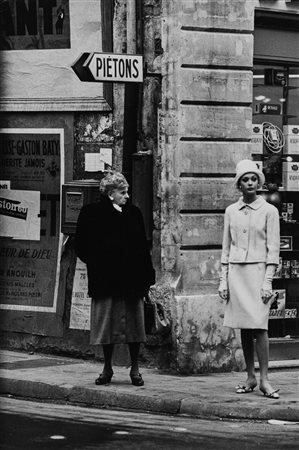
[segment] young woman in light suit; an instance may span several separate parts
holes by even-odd
[[[237,394],[249,393],[253,391],[257,385],[254,364],[254,339],[256,339],[256,350],[258,358],[260,371],[260,381],[259,388],[266,397],[275,399],[279,398],[278,390],[273,389],[268,378],[269,343],[268,336],[268,321],[270,305],[270,299],[272,295],[272,280],[279,261],[279,245],[280,241],[279,222],[279,216],[277,208],[266,202],[264,198],[257,194],[257,189],[265,183],[265,177],[252,160],[242,160],[237,164],[236,169],[235,185],[243,193],[239,201],[229,206],[225,212],[223,242],[221,262],[222,266],[219,290],[220,297],[226,301],[224,321],[224,326],[241,329],[241,341],[246,365],[247,379],[245,383],[236,387]]]

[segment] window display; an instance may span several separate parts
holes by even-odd
[[[256,64],[254,68],[253,83],[253,114],[252,137],[252,156],[263,168],[266,180],[261,193],[267,201],[275,205],[279,211],[281,222],[280,262],[273,283],[273,287],[279,301],[273,302],[269,322],[269,338],[299,339],[299,216],[299,68],[288,65]]]

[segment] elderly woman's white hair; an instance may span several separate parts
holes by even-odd
[[[122,189],[128,187],[129,185],[125,177],[119,172],[115,171],[111,171],[101,180],[99,189],[100,189],[101,194],[105,195],[107,196],[109,192],[110,192],[116,189]]]

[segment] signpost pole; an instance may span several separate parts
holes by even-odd
[[[132,156],[137,150],[137,127],[139,104],[139,90],[140,88],[138,83],[125,83],[124,117],[124,130],[123,153],[123,172],[131,187],[132,185]],[[136,23],[136,2],[134,0],[127,3],[127,52],[129,53],[136,54],[136,38],[137,34]]]

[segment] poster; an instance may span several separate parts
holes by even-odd
[[[22,310],[52,312],[56,312],[58,286],[60,269],[60,257],[62,236],[60,232],[60,199],[61,185],[64,181],[64,129],[41,129],[0,129],[0,179],[10,181],[10,190],[0,190],[0,197],[5,198],[3,193],[10,198],[17,192],[24,191],[24,198],[31,199],[36,198],[35,212],[38,208],[39,218],[38,222],[40,239],[36,240],[31,238],[37,234],[36,226],[26,239],[19,229],[14,236],[0,235],[0,309]]]
[[[271,304],[269,315],[269,319],[281,319],[285,318],[286,295],[286,290],[284,289],[275,289],[274,292],[274,296],[273,300]]]
[[[1,4],[0,13],[1,34],[0,41],[0,50],[22,50],[70,48],[70,31],[69,8],[69,0],[56,0],[52,1],[34,0],[2,0]]]
[[[0,190],[4,189],[7,190],[5,189],[10,189],[10,181],[8,180],[0,180]]]
[[[0,84],[3,88],[2,99],[6,105],[20,104],[18,110],[49,111],[62,109],[67,111],[71,110],[76,111],[84,105],[90,107],[90,101],[100,107],[104,96],[103,83],[82,83],[71,68],[83,52],[103,52],[102,35],[102,13],[101,0],[2,0],[0,10],[0,55],[1,59]]]
[[[10,237],[14,239],[31,240],[40,241],[40,191],[9,190],[5,190],[0,193],[0,237]]]
[[[73,287],[71,304],[70,323],[70,328],[75,329],[90,330],[90,313],[91,299],[88,295],[87,272],[86,266],[78,257],[77,259],[74,280]]]

